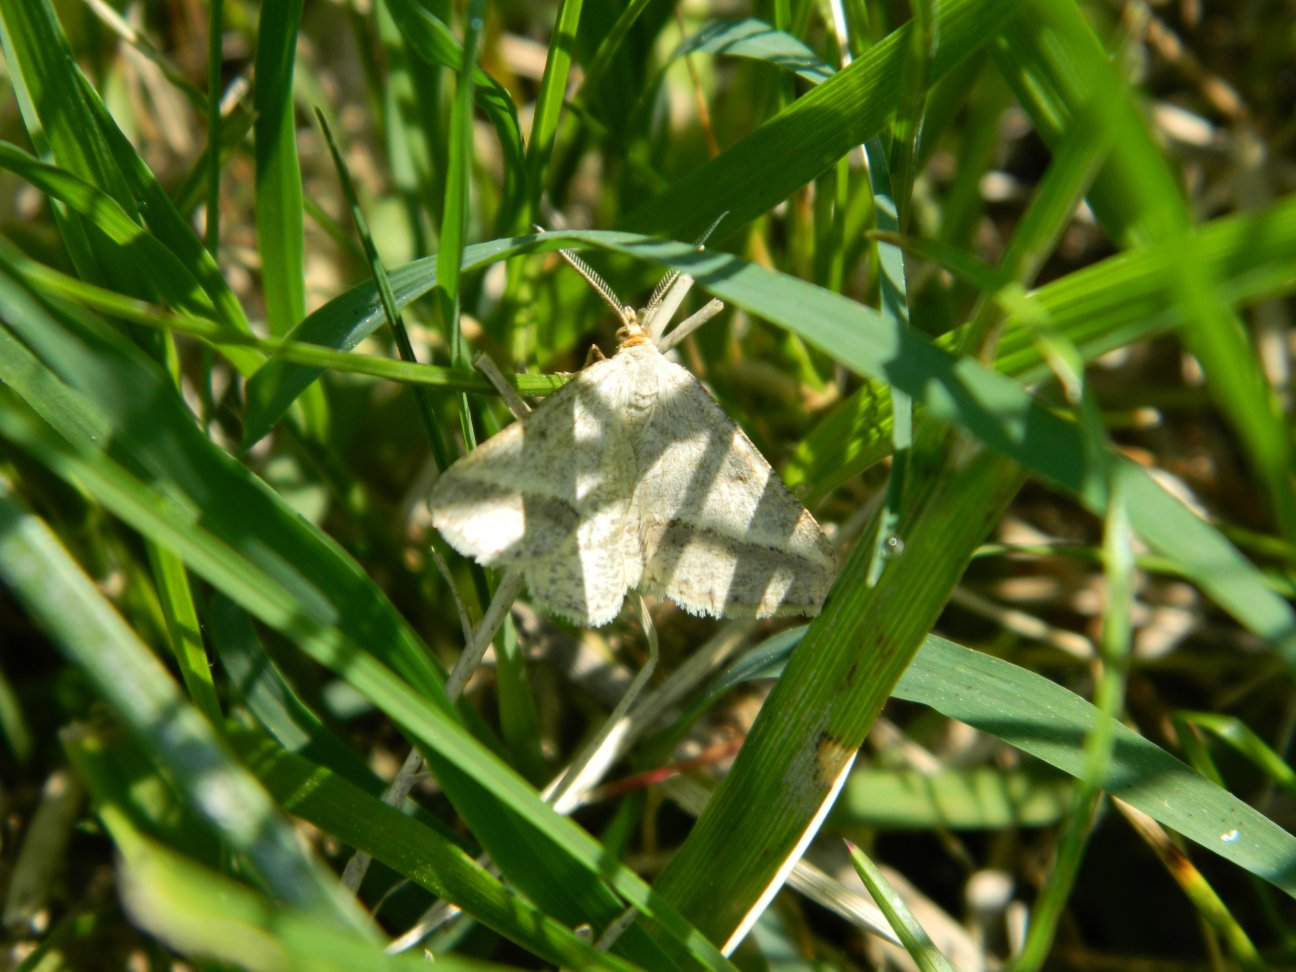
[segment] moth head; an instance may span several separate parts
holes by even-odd
[[[622,324],[615,334],[618,341],[618,350],[639,345],[652,343],[652,339],[639,322],[637,313],[631,306],[622,306],[620,313]]]

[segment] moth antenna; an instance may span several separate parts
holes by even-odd
[[[700,251],[704,249],[704,245],[720,224],[729,214],[728,210],[721,213],[713,222],[701,235],[697,240],[695,245]]]
[[[621,302],[611,287],[572,249],[561,249],[557,252],[586,280],[617,315],[624,326],[629,326],[632,315],[628,306]]]
[[[640,315],[645,318],[645,322],[651,320],[651,316],[661,305],[667,293],[681,275],[679,271],[672,269],[660,280],[652,293],[648,302]]]
[[[673,270],[663,280],[656,289],[647,307],[640,312],[643,326],[653,341],[658,342],[672,318],[682,303],[694,282],[694,277]]]
[[[557,251],[564,260],[586,280],[617,316],[623,327],[629,327],[634,319],[633,310],[621,302],[608,283],[572,249],[562,248]],[[542,227],[534,226],[535,231],[542,234],[546,232]]]
[[[641,323],[655,342],[659,341],[669,322],[683,301],[694,281],[693,277],[672,269],[663,277],[654,290],[647,305],[640,313]],[[728,214],[727,210],[720,214],[695,242],[695,248],[699,253],[705,251],[705,243]]]

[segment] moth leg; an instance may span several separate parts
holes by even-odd
[[[473,366],[487,378],[495,388],[508,409],[519,420],[523,420],[531,414],[532,410],[503,375],[490,357],[480,350],[473,358]]]
[[[458,660],[445,685],[446,692],[452,701],[457,700],[466,683],[479,664],[498,629],[523,588],[523,574],[516,570],[505,571],[484,615]]]

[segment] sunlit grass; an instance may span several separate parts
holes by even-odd
[[[1285,768],[1296,635],[1291,603],[1296,517],[1286,382],[1296,209],[1275,142],[1290,113],[1269,84],[1281,37],[1246,7],[1226,31],[1160,6],[1115,23],[1108,7],[1055,0],[953,0],[895,23],[883,4],[768,5],[720,20],[698,5],[560,3],[552,8],[391,0],[378,7],[214,4],[224,61],[208,63],[209,24],[146,1],[122,21],[103,9],[0,0],[9,105],[0,153],[0,569],[8,594],[0,717],[17,786],[7,911],[22,932],[17,954],[179,957],[259,968],[385,967],[384,943],[522,966],[672,968],[775,964],[791,956],[838,965],[887,961],[880,914],[865,907],[842,837],[884,868],[914,959],[931,967],[1204,961],[1222,949],[1243,968],[1289,957],[1296,849],[1268,794],[1293,786]],[[529,396],[552,393],[617,327],[595,293],[552,252],[573,245],[635,306],[671,267],[728,307],[678,353],[829,529],[844,564],[823,613],[802,632],[771,623],[701,621],[654,603],[662,671],[629,718],[622,753],[573,819],[554,812],[541,791],[593,735],[645,657],[645,632],[631,614],[590,632],[535,614],[524,595],[457,705],[442,682],[499,579],[457,556],[431,531],[424,502],[437,471],[509,419],[469,360],[486,350]],[[74,854],[33,825],[40,785],[68,760],[90,800],[56,827]],[[382,799],[413,746],[427,763],[398,809]],[[354,895],[336,881],[354,850],[377,862]],[[819,826],[809,856],[831,879],[785,868]],[[703,253],[689,242],[720,220]]]

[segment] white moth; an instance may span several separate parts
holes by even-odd
[[[641,316],[614,300],[609,289],[578,258],[565,254],[621,315],[616,355],[592,362],[534,410],[453,464],[437,481],[429,500],[433,523],[453,548],[485,565],[521,572],[535,606],[584,626],[600,626],[616,618],[628,591],[669,597],[690,613],[720,617],[764,617],[818,614],[835,574],[834,550],[814,518],[797,500],[753,444],[690,372],[666,359],[661,352],[722,307],[717,300],[661,341],[659,334],[692,280],[669,276]]]

